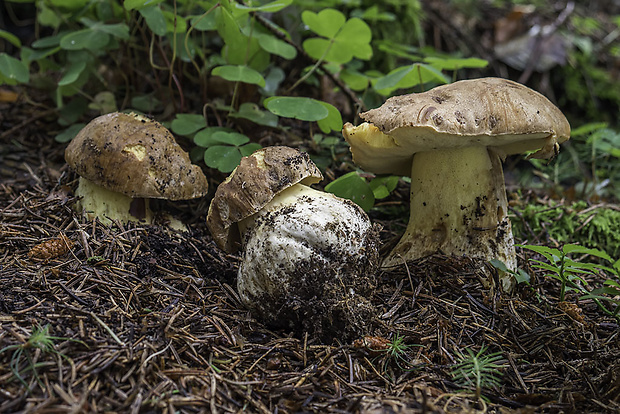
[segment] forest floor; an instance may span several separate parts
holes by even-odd
[[[558,303],[559,284],[528,267],[524,257],[520,257],[520,266],[532,274],[531,286],[520,286],[512,296],[482,286],[481,268],[469,260],[435,256],[378,275],[379,286],[373,301],[380,313],[368,337],[348,342],[323,342],[311,336],[272,329],[253,318],[241,305],[235,292],[238,257],[223,254],[213,243],[203,221],[209,200],[175,204],[176,214],[189,220],[190,232],[180,233],[157,227],[134,225],[107,227],[79,216],[72,208],[76,178],[63,161],[64,145],[53,142],[55,120],[25,102],[0,106],[0,413],[126,412],[362,412],[366,413],[519,412],[620,412],[620,328],[617,322],[601,313],[594,304],[569,295],[567,302]],[[481,387],[479,399],[475,390],[453,376],[455,365],[468,350],[478,353],[483,347],[502,356],[491,373],[498,379],[496,387]],[[383,232],[386,240],[395,235]]]

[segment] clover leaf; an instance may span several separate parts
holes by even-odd
[[[219,76],[227,80],[235,82],[242,82],[250,84],[255,84],[264,87],[265,85],[265,80],[261,74],[255,70],[247,66],[241,65],[226,65],[217,67],[212,70],[212,75]]]
[[[302,14],[302,19],[309,29],[321,37],[308,39],[303,42],[303,48],[313,59],[342,64],[347,63],[355,57],[366,61],[372,57],[372,48],[370,44],[372,37],[371,29],[363,20],[356,18],[347,19],[340,11],[333,9],[325,9],[317,13],[305,10]]]
[[[374,206],[375,198],[373,191],[366,180],[357,171],[353,171],[342,176],[331,182],[325,187],[325,191],[332,193],[340,197],[351,200],[360,206],[365,211],[369,211]]]

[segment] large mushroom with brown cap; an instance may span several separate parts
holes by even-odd
[[[238,272],[238,293],[243,303],[254,313],[269,324],[295,329],[304,329],[326,337],[337,335],[356,336],[368,331],[373,312],[369,299],[375,285],[375,271],[378,267],[378,233],[363,210],[352,202],[309,187],[323,176],[307,154],[288,147],[269,147],[257,151],[241,160],[240,164],[217,189],[207,216],[207,225],[217,245],[227,252],[243,251]]]
[[[78,187],[74,195],[80,198],[76,207],[87,212],[90,217],[97,217],[106,224],[117,219],[121,222],[142,221],[148,224],[152,223],[153,213],[149,207],[149,199],[183,200],[205,196],[208,189],[207,179],[199,167],[192,164],[187,153],[176,142],[173,136],[163,125],[142,115],[114,112],[98,117],[85,126],[70,143],[65,151],[65,160],[80,175]],[[182,224],[175,221],[175,227],[183,228]]]
[[[569,139],[571,127],[562,112],[540,93],[513,81],[495,77],[455,82],[422,93],[391,97],[379,108],[360,114],[366,122],[356,127],[347,122],[342,132],[350,146],[354,162],[365,170],[379,174],[391,174],[411,176],[410,218],[407,229],[397,245],[382,263],[384,268],[440,252],[451,255],[502,260],[511,271],[516,269],[516,257],[510,222],[507,215],[507,204],[502,162],[506,155],[535,151],[530,157],[549,158],[558,152],[559,144]],[[504,290],[510,290],[515,282],[509,274],[500,276]]]

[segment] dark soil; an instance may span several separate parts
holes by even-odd
[[[349,342],[322,342],[311,335],[266,327],[241,306],[234,289],[238,257],[224,255],[211,240],[204,221],[208,200],[175,204],[175,212],[190,220],[190,233],[175,233],[164,228],[135,225],[107,227],[86,220],[71,209],[76,178],[63,161],[64,146],[51,139],[56,124],[51,113],[17,101],[0,107],[0,413],[129,412],[362,412],[366,413],[491,412],[620,412],[620,328],[615,320],[602,314],[594,304],[569,295],[567,302],[558,303],[558,284],[529,268],[533,282],[510,297],[481,285],[491,270],[477,262],[436,255],[379,275],[379,285],[373,301],[380,322],[370,336]],[[455,382],[451,373],[460,355],[484,347],[501,354],[498,388],[482,388],[479,400],[474,390]],[[41,329],[49,329],[49,342],[34,340]],[[399,350],[389,349],[386,343],[398,340],[404,344]],[[385,241],[395,235],[384,229]],[[520,257],[520,267],[527,269],[526,260]]]

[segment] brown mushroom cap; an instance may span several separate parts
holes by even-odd
[[[446,148],[454,148],[478,145],[492,148],[501,155],[521,153],[528,151],[539,150],[533,157],[546,159],[554,155],[556,146],[570,138],[570,125],[560,110],[541,94],[521,84],[501,78],[483,78],[457,82],[437,87],[426,92],[389,98],[381,107],[360,114],[361,118],[371,123],[355,127],[350,124],[345,125],[343,133],[351,148],[355,162],[363,168],[376,173],[390,173],[406,175],[410,172],[412,154],[418,152]]]
[[[321,181],[323,177],[320,171],[310,159],[309,155],[292,148],[281,146],[274,146],[258,150],[251,155],[242,159],[239,165],[224,182],[219,185],[210,206],[207,218],[207,224],[214,240],[220,248],[228,252],[235,252],[239,246],[240,236],[237,223],[255,214],[271,201],[281,191],[298,183],[309,185]]]
[[[80,176],[106,189],[123,194],[132,198],[156,198],[172,200],[183,200],[204,196],[208,189],[208,182],[199,166],[192,164],[187,153],[176,142],[172,134],[160,123],[140,115],[114,112],[98,117],[85,126],[69,144],[65,152],[65,160]]]

